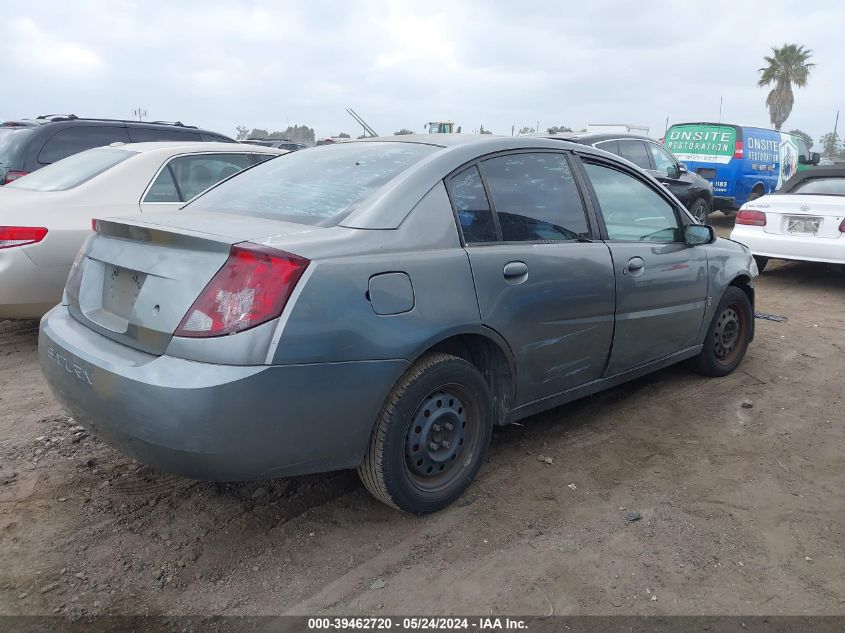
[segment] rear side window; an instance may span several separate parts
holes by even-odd
[[[14,168],[23,166],[23,161],[20,157],[20,152],[26,142],[32,135],[34,130],[31,128],[22,128],[0,127],[0,165]]]
[[[197,198],[189,208],[214,210],[320,226],[333,226],[350,213],[364,200],[398,175],[419,161],[441,149],[434,146],[415,143],[391,142],[367,142],[338,144],[289,153],[279,159],[267,161]]]
[[[136,127],[129,127],[128,131],[131,142],[179,141],[192,142],[197,142],[201,140],[200,135],[197,131],[181,130],[163,127],[150,128]]]
[[[199,154],[173,158],[159,174],[145,196],[143,202],[185,202],[215,184],[254,164],[251,154]]]
[[[116,142],[130,142],[125,128],[114,126],[77,126],[61,130],[52,136],[41,149],[38,156],[38,162],[44,165],[50,164],[77,153],[90,149],[109,145]]]
[[[105,148],[85,151],[38,170],[5,186],[7,187],[46,192],[51,191],[65,191],[78,186],[101,174],[134,155],[136,152],[120,149]]]
[[[618,142],[615,140],[609,140],[607,141],[602,141],[594,144],[594,147],[614,154],[619,156],[619,151]]]
[[[597,198],[610,240],[625,241],[671,242],[683,240],[678,220],[673,207],[661,196],[644,183],[630,175],[615,169],[592,163],[585,163],[585,168]]]
[[[643,169],[651,169],[651,164],[649,160],[647,149],[642,141],[629,139],[623,139],[618,141],[619,147],[619,155]]]
[[[577,186],[565,155],[554,153],[521,153],[493,158],[482,162],[482,169],[487,180],[504,242],[573,240],[579,237],[588,237],[589,232],[584,208]]]
[[[480,243],[497,241],[496,232],[492,214],[480,174],[476,166],[472,166],[450,178],[448,185],[449,196],[458,219],[466,243]]]

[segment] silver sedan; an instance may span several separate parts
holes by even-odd
[[[370,493],[396,508],[417,513],[436,511],[458,498],[480,470],[494,425],[506,424],[681,361],[707,376],[724,376],[738,367],[753,336],[754,262],[748,249],[695,222],[666,188],[627,161],[591,147],[546,139],[438,135],[352,142],[302,151],[258,166],[206,192],[179,212],[100,221],[70,274],[63,302],[42,319],[39,349],[42,368],[54,392],[80,424],[129,455],[161,469],[205,479],[237,481],[356,467]]]

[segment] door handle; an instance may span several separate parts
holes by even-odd
[[[503,269],[503,274],[506,279],[511,279],[521,277],[527,275],[528,271],[528,267],[527,264],[521,261],[513,261],[506,264]]]
[[[636,256],[628,259],[628,271],[635,272],[644,269],[644,260],[640,257]]]

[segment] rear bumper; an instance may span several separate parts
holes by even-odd
[[[107,339],[74,320],[65,306],[58,306],[42,319],[38,350],[42,369],[54,394],[78,422],[107,443],[135,459],[162,470],[197,479],[229,481],[286,476],[354,467],[361,461],[384,398],[408,364],[403,360],[276,366],[237,366],[217,365],[143,353]]]
[[[835,238],[803,237],[795,235],[781,235],[766,233],[757,227],[748,227],[738,224],[732,231],[730,238],[747,246],[754,255],[780,259],[845,264],[845,237]]]
[[[26,247],[0,248],[0,318],[39,318],[55,305],[60,302],[68,273],[68,267],[51,267],[37,266],[26,253]]]

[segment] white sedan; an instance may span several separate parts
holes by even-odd
[[[79,249],[91,232],[92,219],[139,212],[144,213],[177,209],[201,192],[246,168],[287,152],[279,149],[230,143],[195,142],[186,143],[152,142],[108,146],[81,152],[41,169],[0,188],[0,318],[38,318],[60,301],[69,270]]]
[[[740,208],[730,238],[749,247],[762,273],[770,258],[779,259],[845,264],[845,165],[813,168],[799,172],[791,178],[776,192],[748,202]]]

